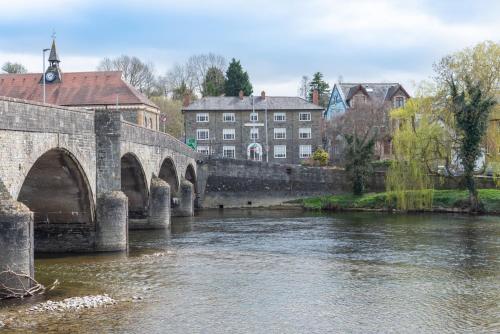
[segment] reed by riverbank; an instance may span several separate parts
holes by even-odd
[[[305,209],[310,210],[341,211],[395,211],[396,203],[395,195],[384,192],[381,193],[370,193],[359,196],[355,196],[351,194],[333,195],[308,198],[302,200],[302,205]],[[468,192],[464,190],[433,190],[433,203],[431,209],[420,209],[414,211],[451,212],[468,212],[467,205]],[[479,189],[479,195],[484,207],[484,213],[491,214],[500,214],[500,189]]]

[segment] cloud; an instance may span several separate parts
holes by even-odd
[[[101,57],[87,56],[73,55],[69,54],[61,58],[61,67],[63,72],[94,71],[99,62],[102,58]],[[42,73],[42,54],[37,55],[35,54],[0,52],[0,64],[3,64],[8,61],[23,64],[28,70],[28,72]]]

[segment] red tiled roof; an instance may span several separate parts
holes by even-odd
[[[101,72],[82,72],[62,73],[62,83],[46,83],[46,102],[53,104],[66,106],[116,105],[118,96],[118,105],[131,105],[140,104],[158,108],[155,104],[129,84],[122,79],[120,71],[105,71]],[[31,100],[41,102],[43,99],[43,89],[40,81],[42,73],[31,73],[29,74],[0,74],[0,96],[6,96],[20,99]]]

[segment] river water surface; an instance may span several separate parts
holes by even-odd
[[[107,293],[118,300],[129,300],[132,295],[143,299],[135,301],[123,301],[114,306],[64,315],[43,315],[27,321],[23,328],[3,330],[9,332],[71,333],[385,333],[500,333],[500,218],[439,215],[395,215],[364,213],[321,215],[296,211],[225,211],[205,211],[194,218],[174,220],[170,231],[130,231],[130,252],[119,254],[67,256],[36,259],[36,276],[47,285],[57,278],[62,284],[45,295],[20,302],[0,303],[0,318],[11,316],[22,317],[22,311],[33,304],[47,299],[56,300],[68,297]],[[150,256],[157,252],[164,256]]]

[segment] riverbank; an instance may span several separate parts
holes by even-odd
[[[370,193],[359,196],[355,196],[351,194],[334,195],[314,197],[303,199],[301,203],[304,209],[309,210],[340,211],[390,211],[394,210],[394,199],[390,200],[390,195],[385,192],[380,193]],[[468,194],[466,190],[433,190],[433,202],[432,209],[422,210],[417,211],[444,212],[452,212],[467,213],[467,209],[463,204],[467,202]],[[480,198],[483,203],[486,214],[500,214],[500,189],[480,189],[479,194]]]

